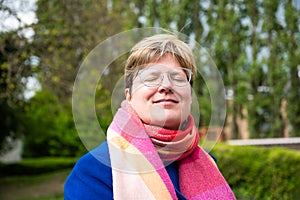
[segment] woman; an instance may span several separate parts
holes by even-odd
[[[196,71],[196,64],[192,53],[188,46],[174,35],[160,34],[146,38],[135,45],[132,50],[125,67],[125,76],[126,86],[125,93],[126,99],[121,105],[107,131],[107,142],[102,143],[99,147],[84,156],[78,161],[65,184],[65,199],[163,199],[235,199],[234,195],[229,186],[217,168],[212,158],[198,146],[199,136],[190,112],[192,100],[192,86]]]

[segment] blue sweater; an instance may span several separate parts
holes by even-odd
[[[74,200],[78,199],[82,200],[86,199],[91,200],[98,199],[108,200],[113,199],[112,171],[110,165],[110,160],[107,142],[103,142],[100,146],[88,153],[78,160],[72,171],[66,181],[64,188],[64,194],[65,200]],[[177,163],[173,161],[173,163],[167,166],[166,169],[173,183],[178,199],[186,200],[179,190],[178,169]]]

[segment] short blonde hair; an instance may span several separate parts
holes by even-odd
[[[163,56],[168,53],[172,54],[179,63],[183,68],[191,69],[193,73],[192,81],[190,81],[191,87],[196,74],[196,65],[193,53],[187,44],[179,39],[176,35],[168,34],[158,34],[153,36],[145,38],[136,44],[132,49],[126,63],[125,68],[125,78],[126,88],[131,89],[133,81],[141,67],[149,63],[158,61]]]

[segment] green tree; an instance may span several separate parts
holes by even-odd
[[[288,108],[287,106],[288,112],[289,120],[292,126],[291,134],[295,136],[299,136],[300,134],[299,129],[300,131],[300,106],[299,102],[300,94],[300,69],[299,65],[300,61],[300,42],[299,19],[299,7],[298,11],[294,5],[293,7],[293,1],[289,0],[290,1],[282,1],[285,8],[284,17],[285,15],[285,30],[282,34],[281,40],[283,44],[285,49],[287,50],[285,54],[286,58],[283,66],[287,68],[289,81],[288,84],[288,88],[285,94],[288,100]]]
[[[0,138],[0,152],[10,148],[9,146],[6,146],[8,137],[15,139],[23,135],[23,120],[22,116],[24,101],[24,94],[28,80],[27,78],[33,76],[33,72],[34,70],[31,64],[30,51],[30,44],[28,41],[28,39],[19,34],[20,29],[15,31],[7,32],[0,33],[0,80],[0,106],[1,114],[0,127],[1,131]]]
[[[40,58],[40,67],[42,71],[42,77],[41,82],[43,86],[55,94],[64,102],[69,102],[73,85],[79,66],[91,50],[100,42],[108,37],[120,32],[131,26],[127,19],[132,12],[127,14],[129,5],[121,1],[111,1],[109,5],[106,1],[97,1],[91,0],[85,1],[75,0],[69,0],[61,1],[57,0],[51,1],[39,0],[36,14],[39,22],[34,27],[35,34],[34,38],[35,50],[35,55]]]
[[[227,121],[232,130],[231,137],[236,138],[242,137],[237,121],[243,119],[249,122],[250,137],[282,137],[283,128],[289,125],[283,123],[280,111],[282,102],[287,100],[288,121],[292,128],[292,135],[299,135],[300,122],[299,91],[300,86],[299,71],[299,44],[299,10],[295,5],[294,1],[273,0],[258,1],[245,0],[237,1],[232,0],[220,1],[190,1],[186,0],[176,1],[169,0],[163,1],[148,0],[143,2],[138,0],[126,0],[98,1],[92,0],[82,1],[78,0],[52,1],[38,0],[36,13],[38,22],[32,26],[35,34],[31,42],[20,33],[26,26],[18,30],[1,34],[0,41],[1,45],[0,52],[1,66],[0,89],[1,113],[5,111],[1,126],[5,132],[1,133],[1,140],[11,133],[18,133],[34,140],[29,131],[25,132],[21,111],[25,109],[21,105],[27,104],[23,96],[28,77],[35,77],[41,82],[42,92],[35,98],[29,101],[25,111],[26,116],[37,122],[30,125],[36,126],[36,134],[45,127],[52,127],[53,132],[45,131],[45,138],[61,138],[66,129],[69,135],[76,134],[72,128],[59,129],[59,126],[49,124],[50,119],[40,123],[34,116],[30,116],[29,111],[40,116],[47,111],[45,97],[49,98],[49,104],[57,106],[59,118],[64,127],[71,126],[71,110],[70,103],[74,83],[79,67],[91,50],[100,42],[117,33],[136,27],[158,26],[169,30],[182,32],[188,36],[187,41],[193,38],[209,52],[216,64],[223,78],[225,86],[233,91],[234,96],[232,102],[228,103],[228,116],[232,116],[232,121]],[[95,101],[97,113],[101,127],[106,129],[112,117],[110,98],[116,83],[122,76],[124,62],[126,55],[108,66],[96,90]],[[210,100],[206,98],[209,94],[204,81],[199,74],[195,83],[195,92],[198,97],[202,118],[200,123],[207,126],[210,119],[211,109]],[[53,149],[57,148],[64,143],[52,144]],[[16,126],[14,121],[20,121]],[[124,44],[129,41],[120,41]],[[67,141],[60,139],[70,145]]]
[[[85,151],[82,145],[80,145],[80,139],[77,134],[69,107],[61,104],[59,100],[51,93],[44,90],[37,93],[25,107],[26,115],[26,127],[25,132],[28,133],[24,139],[24,156],[27,157],[54,156],[75,156],[82,155]]]
[[[209,50],[219,70],[223,77],[225,87],[234,92],[234,95],[232,101],[228,106],[227,116],[232,116],[232,120],[228,126],[230,126],[232,131],[232,137],[236,138],[240,137],[236,121],[237,117],[242,116],[242,110],[245,105],[244,104],[249,88],[247,82],[247,77],[245,73],[246,53],[244,51],[246,36],[245,28],[242,22],[244,16],[239,3],[235,3],[234,1],[218,1],[214,2],[211,2],[205,11],[209,28],[208,34],[202,39]]]
[[[71,107],[71,96],[75,79],[79,68],[81,64],[92,49],[102,41],[108,37],[120,32],[136,23],[129,20],[135,11],[129,7],[136,6],[123,1],[96,1],[92,0],[84,1],[47,1],[41,0],[37,2],[38,8],[36,12],[38,20],[38,23],[33,26],[35,33],[33,40],[34,48],[34,54],[39,60],[40,76],[40,80],[42,87],[42,91],[49,92],[54,96],[55,102],[46,102],[44,97],[39,101],[40,96],[31,100],[27,112],[41,117],[42,113],[46,114],[49,109],[45,103],[58,107],[59,111],[52,111],[48,118],[40,122],[34,116],[32,121],[40,125],[35,132],[28,132],[26,141],[28,152],[26,155],[33,155],[34,150],[38,149],[47,144],[47,140],[51,141],[44,152],[37,152],[41,155],[52,154],[56,154],[64,145],[68,146],[66,150],[70,150],[75,143],[82,146],[80,140],[74,140],[70,143],[62,137],[70,137],[79,138],[73,122],[71,123],[72,118]],[[109,70],[106,70],[105,84],[99,83],[95,98],[95,106],[96,107],[100,125],[106,129],[112,118],[110,106],[110,95],[113,89],[113,83],[117,81],[120,76],[123,72],[123,67],[118,63],[113,63]],[[86,118],[90,132],[86,133],[87,137],[101,133],[94,133],[94,129],[90,125]],[[36,135],[46,128],[40,141],[36,139]],[[56,112],[60,115],[54,120],[55,124],[51,123],[50,119],[55,117]],[[92,85],[88,85],[88,80],[86,87],[95,87]],[[62,127],[65,127],[60,129],[58,125],[60,122]],[[67,125],[74,127],[66,129]],[[68,155],[65,151],[63,154]],[[42,104],[39,108],[38,104]]]
[[[264,1],[263,5],[265,12],[263,13],[263,17],[264,23],[262,28],[262,32],[268,35],[266,41],[262,41],[266,44],[266,47],[270,53],[267,59],[262,60],[262,65],[267,65],[267,79],[266,84],[270,89],[268,93],[269,104],[269,109],[267,121],[270,124],[269,137],[283,137],[283,126],[282,119],[280,114],[280,110],[281,102],[283,97],[283,93],[284,87],[287,81],[286,71],[285,71],[283,62],[284,58],[284,53],[285,49],[283,49],[279,36],[283,29],[278,22],[276,15],[279,5],[279,1]],[[271,24],[267,22],[272,19],[273,23]]]

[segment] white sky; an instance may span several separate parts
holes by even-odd
[[[23,26],[32,24],[33,23],[37,23],[37,20],[35,12],[36,8],[36,0],[4,0],[3,5],[0,6],[5,6],[9,8],[15,13],[16,13],[17,17],[7,12],[1,12],[0,10],[0,32],[13,30]],[[29,99],[34,96],[35,92],[41,89],[41,86],[37,78],[33,77],[26,77],[28,78],[21,80],[26,83],[26,88],[24,92],[24,95],[25,99]],[[20,34],[24,34],[24,36],[30,39],[34,34],[34,32],[32,28],[26,28],[20,32]]]
[[[3,5],[4,6],[9,7],[12,11],[16,13],[18,18],[21,20],[20,23],[16,17],[7,12],[0,11],[0,32],[12,30],[23,26],[38,22],[35,14],[36,6],[36,0],[4,0]]]

